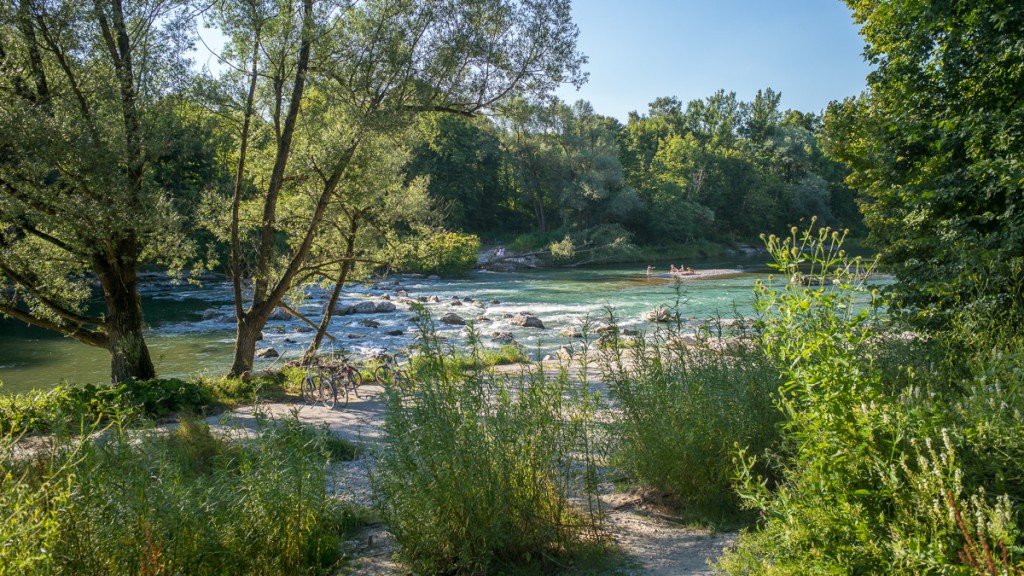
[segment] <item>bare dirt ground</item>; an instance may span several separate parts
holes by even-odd
[[[607,484],[601,497],[606,506],[606,527],[628,558],[627,566],[613,569],[609,574],[671,576],[713,574],[708,563],[718,557],[724,548],[732,544],[736,534],[713,532],[680,524],[649,510],[636,495],[619,491],[611,484]],[[359,444],[370,446],[381,437],[385,406],[375,397],[381,388],[367,385],[368,398],[352,400],[346,407],[332,410],[317,406],[305,406],[300,404],[270,403],[252,407],[244,407],[211,419],[211,423],[219,427],[234,428],[252,428],[259,416],[274,418],[288,418],[294,415],[306,424],[327,426],[331,432]],[[391,576],[405,574],[403,568],[392,560],[396,544],[384,525],[369,526],[360,537],[350,542],[354,573],[375,576]],[[365,506],[372,505],[369,477],[374,460],[367,450],[360,458],[343,466],[339,472],[338,495],[343,499]]]

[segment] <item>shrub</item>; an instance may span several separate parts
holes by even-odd
[[[174,413],[198,413],[215,401],[210,389],[197,381],[176,379],[154,379],[144,381],[130,380],[114,385],[63,385],[47,391],[36,391],[8,396],[0,395],[0,431],[20,434],[49,431],[64,427],[80,427],[84,423],[89,426],[102,424],[116,418],[126,421],[132,418],[160,419]]]
[[[443,353],[426,320],[422,355],[425,360],[416,376],[415,393],[405,397],[392,390],[386,397],[385,439],[373,483],[377,507],[400,545],[400,557],[415,571],[425,573],[491,573],[519,565],[552,566],[554,560],[571,552],[585,533],[593,533],[598,527],[597,481],[592,433],[596,397],[586,388],[570,387],[567,372],[551,379],[538,370],[518,377],[502,378],[481,371],[456,374],[446,366],[451,356]],[[471,352],[480,364],[478,342],[471,338]],[[582,499],[583,508],[570,502],[570,494]]]
[[[621,410],[616,421],[613,463],[641,484],[659,491],[667,503],[683,511],[689,519],[714,523],[731,522],[740,518],[740,502],[732,487],[733,470],[730,459],[737,446],[759,455],[778,444],[777,424],[783,416],[775,407],[780,379],[779,371],[760,347],[751,342],[738,340],[726,347],[717,348],[708,340],[683,339],[675,327],[657,332],[652,339],[631,338],[632,349],[623,353],[621,346],[608,346],[614,352],[604,355],[602,370],[612,396]]]
[[[405,271],[449,276],[465,274],[471,271],[476,264],[481,242],[477,236],[445,231],[436,231],[427,233],[415,243],[413,253],[404,260],[401,267]]]
[[[1002,425],[1021,413],[1020,372],[1013,372],[1016,361],[1000,354],[988,363],[975,362],[975,377],[962,381],[962,371],[934,361],[937,355],[915,350],[944,344],[880,338],[883,318],[875,313],[877,300],[868,294],[856,262],[847,262],[841,250],[842,236],[823,231],[767,241],[779,268],[789,277],[800,268],[815,281],[788,284],[782,290],[762,284],[757,293],[765,344],[786,377],[780,404],[788,418],[783,428],[782,480],[772,486],[752,468],[756,461],[742,451],[737,459],[741,497],[765,516],[761,528],[743,535],[717,568],[727,574],[882,573],[891,574],[1016,574],[1021,567],[1013,563],[1020,513],[1014,509],[1022,494],[1019,470],[1023,434],[1019,425]],[[893,351],[908,350],[903,366],[894,371]]]
[[[51,449],[28,461],[15,457],[12,435],[1,439],[6,475],[0,486],[0,575],[13,574],[291,574],[329,574],[339,566],[341,541],[360,524],[361,514],[340,504],[328,493],[330,449],[324,433],[303,428],[296,421],[283,425],[265,424],[254,439],[230,441],[214,436],[204,422],[188,421],[169,435],[153,431],[129,433],[116,425],[108,429],[101,440],[55,438]]]

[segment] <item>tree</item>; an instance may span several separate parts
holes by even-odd
[[[187,62],[180,57],[187,44],[188,15],[177,1],[155,0],[124,3],[120,0],[90,2],[22,0],[0,6],[0,284],[0,313],[110,351],[112,380],[153,378],[155,371],[143,335],[143,314],[136,288],[138,267],[146,260],[170,260],[190,253],[182,236],[176,233],[176,217],[169,196],[149,170],[164,149],[160,120],[173,112],[181,80],[189,77]],[[94,279],[102,293],[103,305],[91,306]]]
[[[237,166],[230,222],[231,266],[238,334],[231,374],[239,377],[251,371],[256,342],[268,318],[305,272],[317,237],[322,232],[330,204],[339,197],[339,186],[367,134],[399,130],[418,113],[441,112],[470,116],[495,107],[515,94],[528,93],[543,97],[562,81],[582,82],[582,57],[575,51],[576,27],[571,21],[568,1],[454,0],[306,0],[267,5],[254,0],[244,3],[222,2],[217,20],[232,40],[226,56],[237,71],[227,77],[238,89],[233,112],[239,117]]]
[[[1021,57],[1020,30],[1024,29],[1024,6],[1009,0],[930,2],[921,0],[847,1],[866,41],[865,56],[876,68],[868,77],[868,90],[859,97],[830,105],[825,118],[829,153],[851,166],[850,184],[864,194],[863,209],[875,248],[897,277],[897,304],[914,312],[919,320],[941,327],[956,310],[972,310],[985,315],[1013,309],[1018,327],[1024,312],[1024,212],[1022,208],[1024,141],[1024,61]]]

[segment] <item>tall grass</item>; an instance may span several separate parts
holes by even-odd
[[[596,535],[600,525],[600,511],[596,494],[598,480],[593,435],[597,398],[588,388],[571,386],[566,371],[553,378],[538,370],[511,377],[499,377],[484,371],[456,372],[447,365],[457,355],[443,348],[434,335],[428,316],[421,316],[422,348],[415,392],[404,396],[393,390],[387,395],[386,436],[373,482],[377,507],[400,545],[400,558],[418,573],[498,573],[502,571],[551,568],[565,561],[587,537]],[[481,365],[479,341],[471,334],[470,354]]]
[[[783,416],[775,407],[781,374],[759,345],[743,337],[727,340],[682,334],[679,323],[659,330],[650,337],[631,338],[631,347],[608,346],[600,361],[601,371],[617,407],[613,464],[640,485],[658,490],[660,498],[690,520],[729,525],[741,520],[740,501],[732,486],[732,455],[738,447],[760,455],[777,444],[779,436],[777,426]]]
[[[94,440],[87,436],[49,438],[46,447],[26,456],[9,433],[0,440],[4,474],[0,483],[0,574],[136,575],[179,574],[328,574],[340,566],[342,539],[360,524],[360,514],[336,501],[329,493],[331,450],[324,432],[307,430],[293,420],[282,425],[266,425],[252,439],[231,441],[215,436],[204,422],[187,420],[173,432],[126,430],[114,424]]]

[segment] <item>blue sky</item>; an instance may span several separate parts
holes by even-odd
[[[830,101],[858,94],[865,88],[865,78],[870,69],[862,59],[863,42],[844,2],[835,0],[573,0],[573,17],[580,29],[578,48],[589,57],[589,81],[578,93],[571,87],[564,87],[556,94],[569,102],[582,98],[591,102],[598,113],[626,120],[629,111],[646,112],[649,103],[659,96],[674,96],[685,102],[706,97],[718,90],[735,91],[741,100],[751,100],[759,88],[771,87],[782,94],[781,108],[820,113]]]
[[[573,0],[573,17],[580,30],[578,48],[589,57],[589,82],[578,92],[571,86],[562,87],[556,95],[570,103],[582,98],[591,102],[598,113],[626,120],[630,111],[646,112],[649,103],[660,96],[675,96],[683,102],[704,98],[721,89],[735,91],[741,100],[751,100],[759,88],[770,87],[782,93],[781,107],[820,113],[830,101],[861,93],[869,68],[862,58],[863,42],[845,4],[840,0]],[[200,43],[195,56],[198,66],[205,64],[217,69],[216,61]],[[202,34],[209,44],[218,46],[225,40],[216,32],[203,29]]]

